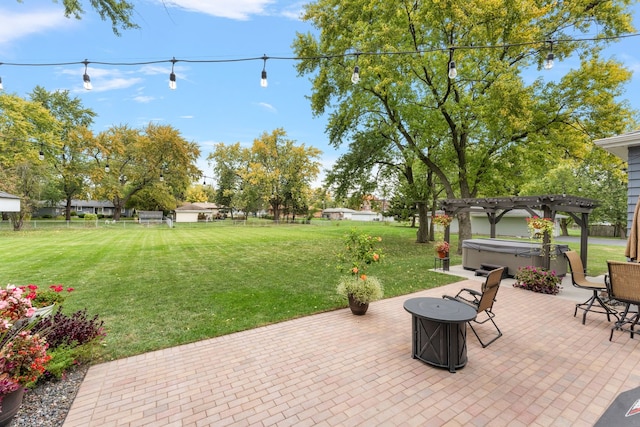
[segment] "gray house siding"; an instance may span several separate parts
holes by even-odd
[[[640,196],[640,146],[630,146],[628,149],[628,179],[627,202],[628,207],[627,210],[627,236],[629,233],[632,222],[634,210]]]

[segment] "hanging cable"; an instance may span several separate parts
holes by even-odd
[[[171,90],[175,90],[177,86],[176,81],[176,76],[174,72],[174,66],[177,61],[174,56],[171,62],[172,62],[172,66],[170,75],[169,80],[169,87]]]
[[[553,41],[548,41],[548,42],[550,46],[549,52],[547,56],[544,64],[544,68],[548,70],[552,68],[554,64],[553,44]]]
[[[268,58],[265,53],[262,58],[263,60],[263,69],[261,73],[261,79],[260,83],[261,87],[266,88],[268,85],[267,79],[266,62]]]
[[[83,85],[85,90],[92,90],[92,86],[90,78],[88,74],[88,66],[89,62],[85,59],[83,62],[85,66],[85,71],[83,77]]]

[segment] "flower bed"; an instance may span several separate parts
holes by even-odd
[[[529,266],[520,268],[514,277],[516,281],[512,286],[541,293],[554,295],[558,294],[561,289],[560,283],[562,279],[556,275],[555,271],[548,271],[538,267]]]

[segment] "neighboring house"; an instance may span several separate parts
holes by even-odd
[[[506,213],[496,225],[496,236],[526,237],[530,235],[528,230],[526,218],[531,216],[526,210],[520,209],[515,209]],[[490,224],[486,213],[479,211],[470,211],[471,227],[473,234],[484,235],[490,235]],[[566,218],[566,215],[556,214],[554,237],[561,235],[559,223],[562,218]],[[456,217],[450,225],[450,232],[458,232],[458,223]],[[542,212],[538,212],[538,216],[543,217]]]
[[[371,211],[358,211],[346,208],[330,208],[322,210],[322,218],[330,220],[343,220],[366,221],[393,221],[393,218],[385,218],[379,213]]]
[[[0,191],[0,212],[20,212],[20,197],[4,192]]]
[[[97,214],[107,216],[113,216],[115,210],[114,205],[111,201],[80,200],[72,199],[71,204],[71,211],[80,214]],[[51,215],[52,217],[64,215],[65,211],[66,201],[59,201],[55,206],[45,206],[44,202],[41,202],[41,207],[36,211],[35,216]],[[121,209],[121,216],[130,217],[134,214],[134,209]]]
[[[640,195],[640,130],[593,141],[596,145],[615,155],[628,163],[627,214],[627,231],[628,233],[632,224],[634,210]]]
[[[352,209],[344,208],[329,208],[322,211],[322,218],[330,220],[347,220],[351,219],[353,213],[358,212]]]
[[[217,204],[206,202],[201,202],[199,203],[192,203],[186,204],[175,209],[174,214],[175,223],[180,222],[184,223],[187,222],[210,221],[217,218],[219,211]]]

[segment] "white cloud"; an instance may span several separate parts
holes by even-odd
[[[240,20],[248,20],[251,15],[264,14],[267,5],[274,3],[274,0],[173,0],[162,2],[169,7],[178,7],[189,11],[203,13],[218,17]]]
[[[179,117],[182,119],[192,119],[195,117],[192,115],[184,115]]]
[[[149,103],[155,100],[156,98],[152,96],[138,95],[132,98],[135,102],[142,103]]]
[[[2,9],[0,9],[0,45],[9,43],[13,41],[27,36],[33,34],[41,33],[53,29],[58,29],[63,26],[73,26],[75,21],[67,18],[58,10],[42,11],[29,11],[29,6],[23,5],[25,13],[17,13]]]
[[[258,105],[268,111],[275,113],[277,113],[277,109],[273,106],[270,104],[262,102],[259,102]]]
[[[143,79],[131,73],[123,73],[118,69],[92,68],[90,65],[87,69],[87,73],[90,77],[93,88],[92,92],[102,92],[120,89],[124,89],[139,85],[143,82]],[[82,75],[84,74],[84,66],[79,69],[62,69],[61,74],[71,76],[81,84]]]

